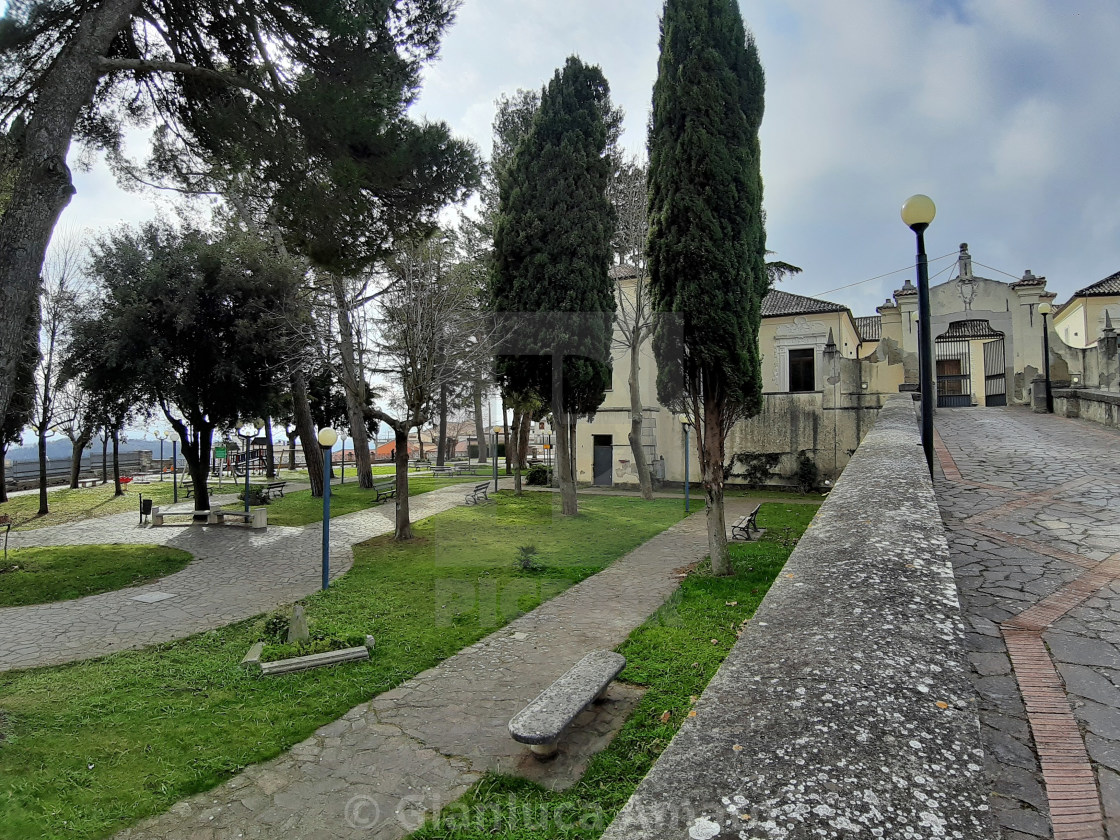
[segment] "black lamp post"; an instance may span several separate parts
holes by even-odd
[[[321,447],[324,461],[323,470],[323,517],[322,540],[322,589],[326,590],[329,586],[329,531],[331,486],[330,481],[330,463],[332,449],[338,439],[338,433],[329,426],[318,431],[317,440]]]
[[[250,506],[249,490],[250,468],[250,449],[252,442],[260,433],[263,428],[263,421],[255,418],[243,422],[237,431],[238,437],[245,442],[244,451],[245,487],[244,494],[245,512],[249,514]]]
[[[179,434],[173,430],[168,435],[168,439],[172,442],[173,458],[173,503],[177,503],[177,444],[180,438]]]
[[[1044,356],[1043,360],[1044,368],[1046,403],[1046,407],[1047,413],[1053,413],[1054,411],[1051,381],[1050,361],[1048,331],[1048,325],[1047,320],[1052,308],[1050,302],[1041,302],[1038,307],[1038,312],[1042,315],[1043,323],[1043,344]]]
[[[160,443],[160,482],[162,483],[164,479],[164,465],[163,461],[164,451],[164,442],[168,437],[167,433],[156,430],[153,434]]]
[[[933,362],[927,257],[924,240],[924,232],[935,217],[936,209],[934,203],[928,196],[917,194],[906,200],[901,210],[901,216],[904,223],[914,231],[917,241],[917,272],[919,299],[918,305],[919,313],[919,384],[921,400],[921,436],[928,469],[933,475],[933,411],[934,407]]]

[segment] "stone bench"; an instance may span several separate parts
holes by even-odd
[[[756,523],[756,517],[761,505],[756,505],[750,513],[737,519],[731,526],[732,538],[737,540],[741,539],[749,541],[752,539],[751,534],[752,530],[757,532],[760,531]]]
[[[208,518],[208,524],[224,524],[227,518],[236,519],[255,529],[263,529],[267,527],[267,509],[263,507],[251,508],[248,512],[241,510],[222,509],[214,510]]]
[[[100,479],[95,477],[80,477],[77,481],[78,487],[82,488],[95,486],[100,483]]]
[[[162,526],[166,517],[189,517],[191,520],[191,524],[197,519],[205,518],[208,523],[210,519],[211,511],[207,510],[203,511],[185,510],[177,511],[163,510],[156,506],[152,511],[152,526]]]
[[[508,730],[514,740],[529,745],[533,754],[542,759],[555,755],[561,734],[585,708],[603,696],[610,684],[626,665],[625,657],[615,651],[596,651],[585,656],[508,722]]]

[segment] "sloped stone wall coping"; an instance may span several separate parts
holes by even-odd
[[[863,837],[979,840],[997,837],[988,806],[976,702],[965,659],[963,626],[947,543],[920,444],[914,404],[909,395],[892,396],[752,620],[695,706],[698,715],[688,720],[603,836],[605,840],[734,838],[768,840]]]

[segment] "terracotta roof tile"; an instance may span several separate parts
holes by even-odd
[[[839,304],[777,290],[770,290],[762,301],[761,311],[762,317],[773,317],[846,311],[847,307]]]

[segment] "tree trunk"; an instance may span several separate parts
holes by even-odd
[[[119,426],[114,426],[112,433],[113,465],[114,483],[114,497],[123,495],[119,464]]]
[[[293,402],[294,421],[305,458],[313,497],[322,497],[324,488],[323,477],[323,457],[317,442],[314,425],[311,416],[306,383],[303,372],[297,369],[292,371],[290,379]]]
[[[577,460],[577,439],[576,432],[577,418],[573,416],[569,416],[569,456],[571,473],[574,487],[578,479]]]
[[[6,489],[6,470],[5,465],[7,450],[7,444],[0,444],[0,503],[5,503],[9,500]]]
[[[445,463],[445,458],[447,447],[447,426],[448,404],[448,387],[445,383],[440,385],[439,402],[439,418],[437,452],[437,465],[442,467]]]
[[[395,477],[396,483],[394,540],[409,540],[413,538],[410,520],[408,485],[408,431],[410,427],[403,423],[394,429],[395,435]]]
[[[187,469],[194,487],[194,511],[208,511],[210,507],[208,488],[208,470],[211,454],[211,444],[214,425],[197,417],[193,418],[191,428],[180,420],[168,416],[168,420],[180,436],[181,444],[180,451],[187,464]],[[190,433],[194,430],[193,439]]]
[[[723,469],[725,444],[722,430],[723,402],[705,394],[703,424],[703,433],[696,436],[705,496],[709,550],[713,575],[729,575],[733,572],[730,562],[726,532],[724,505],[724,484]]]
[[[38,439],[39,481],[39,516],[47,515],[49,512],[47,494],[47,443],[45,423],[39,426]]]
[[[82,453],[89,445],[92,438],[92,427],[87,427],[79,430],[77,438],[72,441],[72,453],[70,479],[70,489],[77,489],[81,468]]]
[[[652,478],[642,442],[643,408],[640,392],[639,374],[640,370],[640,346],[636,343],[630,347],[630,368],[628,381],[631,407],[631,427],[628,437],[640,485],[642,498],[646,500],[653,500]]]
[[[422,432],[421,426],[417,424],[416,429],[418,441],[418,460],[425,461],[425,450],[421,432]]]
[[[140,6],[142,0],[107,0],[87,5],[70,41],[43,80],[19,153],[19,163],[8,202],[0,221],[0,418],[6,414],[14,387],[28,313],[37,301],[43,259],[56,222],[75,191],[66,161],[76,121],[93,97],[100,76],[96,59],[107,52],[113,40]]]
[[[276,475],[274,439],[273,435],[271,417],[267,416],[263,418],[264,420],[264,427],[266,438],[266,470],[265,475],[267,479],[275,479]]]
[[[488,432],[483,421],[482,408],[482,400],[483,384],[481,380],[475,382],[473,395],[475,422],[475,429],[478,446],[478,459],[480,463],[485,463],[488,459]]]
[[[504,448],[505,474],[510,476],[512,465],[512,450],[509,431],[508,414],[508,410],[504,396],[502,398],[502,419],[501,423],[503,434],[503,439],[505,443]]]
[[[108,478],[108,454],[109,432],[106,428],[101,435],[102,444],[102,472],[101,483],[106,485]]]
[[[515,495],[522,496],[522,485],[521,462],[519,457],[522,413],[516,406],[513,411],[512,434],[512,441],[507,435],[506,446],[506,453],[507,465],[512,463],[513,467]]]
[[[373,485],[372,470],[365,419],[367,387],[359,362],[344,279],[340,275],[332,274],[331,278],[339,329],[339,348],[340,364],[338,374],[344,390],[351,433],[355,441],[356,470],[360,487],[370,489]],[[363,445],[359,448],[359,438]]]
[[[297,435],[294,433],[289,433],[289,464],[288,468],[293,472],[296,468],[296,449],[295,442]]]
[[[528,466],[529,437],[532,429],[532,415],[529,411],[522,414],[520,428],[518,432],[518,445],[517,454],[519,465],[522,470],[526,470]]]

